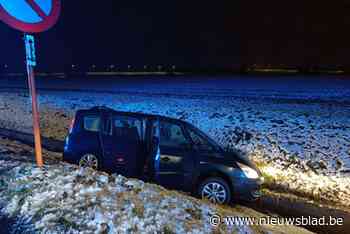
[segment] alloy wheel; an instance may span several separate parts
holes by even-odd
[[[91,154],[87,154],[85,155],[81,158],[79,162],[79,166],[85,168],[91,168],[97,170],[98,168],[98,159],[95,155]]]
[[[210,182],[205,185],[202,190],[202,194],[201,194],[203,199],[206,199],[213,203],[222,204],[224,204],[227,199],[227,192],[224,186],[219,183],[215,182]]]

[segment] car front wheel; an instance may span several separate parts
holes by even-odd
[[[99,162],[98,157],[93,154],[86,154],[82,156],[79,161],[79,166],[85,168],[91,168],[95,170],[97,170],[99,167]]]
[[[209,201],[216,204],[228,204],[231,200],[231,193],[230,188],[226,181],[220,178],[216,177],[212,177],[205,180],[201,183],[198,190],[198,194],[201,198]]]

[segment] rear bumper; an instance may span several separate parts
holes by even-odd
[[[79,159],[72,153],[68,151],[64,151],[63,156],[63,161],[66,162],[73,164],[78,164]]]

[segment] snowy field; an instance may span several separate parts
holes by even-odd
[[[131,77],[128,76],[124,77],[93,77],[68,79],[40,77],[36,78],[37,87],[42,90],[76,91],[91,92],[100,92],[114,94],[146,94],[150,95],[159,94],[178,96],[210,98],[221,97],[275,98],[293,100],[333,100],[339,102],[345,101],[350,102],[350,81],[349,77],[343,76],[259,76],[155,76],[147,76]],[[27,82],[26,78],[14,77],[0,77],[0,90],[27,89]]]
[[[15,220],[9,230],[14,229],[16,233],[111,233],[230,233],[287,233],[307,234],[311,232],[293,226],[281,225],[276,226],[266,225],[254,226],[240,224],[228,226],[223,224],[216,227],[211,225],[209,221],[212,215],[261,218],[263,214],[244,207],[219,207],[203,201],[173,191],[169,191],[159,186],[145,183],[138,180],[128,179],[119,175],[110,175],[87,169],[81,169],[68,164],[55,162],[57,156],[45,151],[46,165],[43,170],[37,169],[28,155],[33,153],[31,149],[18,143],[0,139],[0,205],[2,213]],[[0,233],[6,227],[1,226]]]
[[[187,79],[182,82],[159,80],[151,82],[133,80],[101,85],[95,80],[73,85],[71,80],[63,80],[68,86],[62,85],[55,87],[62,91],[51,91],[58,81],[49,82],[39,81],[39,87],[44,88],[40,93],[41,125],[45,136],[62,140],[67,133],[69,124],[76,110],[102,104],[118,110],[158,114],[183,119],[192,123],[210,135],[224,147],[235,147],[249,152],[252,159],[259,165],[267,180],[267,186],[271,189],[288,192],[324,202],[329,202],[344,206],[350,207],[350,81],[334,77],[331,83],[329,79],[317,79],[303,82],[297,79],[274,83],[263,79],[242,81],[222,80],[216,84],[214,78],[207,78],[203,85],[196,79]],[[0,127],[31,132],[30,100],[26,92],[0,93]],[[62,92],[63,86],[81,90],[78,92],[68,91]],[[92,92],[82,92],[84,87]],[[255,82],[250,85],[249,81]]]

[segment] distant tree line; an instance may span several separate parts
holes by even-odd
[[[163,74],[169,75],[186,74],[190,75],[193,74],[221,75],[240,74],[340,74],[350,74],[350,68],[339,65],[313,65],[303,66],[299,65],[295,66],[287,65],[261,65],[253,64],[245,65],[246,64],[239,65],[234,65],[231,67],[220,67],[216,66],[212,67],[190,67],[171,65],[148,65],[138,66],[128,65],[120,66],[111,64],[109,65],[88,65],[70,64],[63,67],[64,68],[48,69],[38,66],[36,69],[37,72],[46,73],[64,73],[68,76],[72,75],[73,76],[97,73],[115,73],[136,74],[141,73],[145,75],[149,73],[162,75]],[[25,66],[20,67],[4,64],[0,66],[0,74],[4,75],[9,74],[25,73]]]

